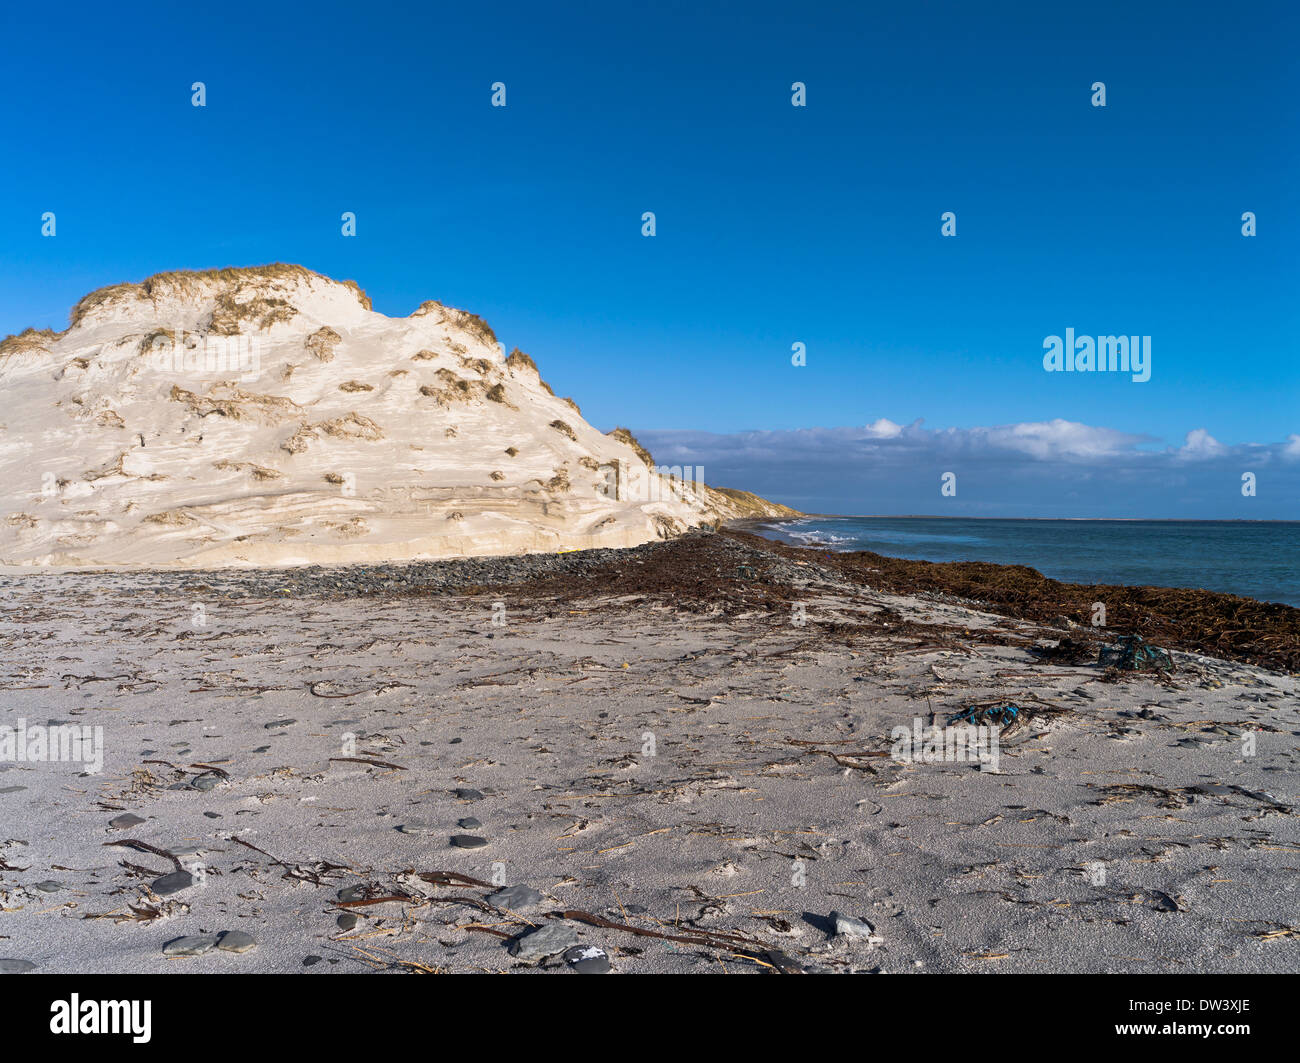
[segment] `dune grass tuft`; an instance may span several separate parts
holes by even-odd
[[[71,327],[78,326],[92,312],[111,303],[130,300],[153,301],[168,296],[185,296],[197,294],[214,284],[222,285],[224,295],[243,285],[261,289],[280,284],[318,280],[342,285],[351,289],[364,309],[372,310],[371,300],[355,281],[347,280],[336,282],[303,266],[281,263],[252,267],[231,267],[193,271],[189,270],[172,271],[155,274],[138,283],[120,283],[95,290],[79,300],[70,313]]]
[[[37,350],[48,350],[48,346],[59,339],[63,334],[50,329],[27,328],[19,334],[11,335],[0,341],[0,357],[15,355]]]
[[[608,433],[609,437],[632,448],[646,465],[653,467],[654,463],[652,455],[641,445],[627,428],[617,427]]]
[[[226,459],[214,463],[214,467],[221,470],[238,471],[248,471],[256,481],[267,481],[282,478],[282,473],[276,470],[245,461],[234,461]]]
[[[328,363],[334,358],[334,349],[341,341],[341,336],[332,328],[324,326],[308,336],[304,342],[306,350],[316,356],[321,362]]]
[[[506,361],[507,367],[513,370],[524,369],[528,369],[540,376],[540,373],[536,364],[530,356],[516,347],[511,352]]]

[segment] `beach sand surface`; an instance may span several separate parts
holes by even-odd
[[[568,971],[561,944],[603,949],[614,972],[1275,972],[1300,970],[1300,833],[1296,813],[1297,677],[1178,652],[1173,674],[1109,677],[1097,666],[1045,663],[1030,650],[1063,634],[934,596],[886,595],[811,562],[780,561],[715,535],[711,565],[739,590],[727,603],[597,586],[586,596],[520,584],[428,594],[410,581],[357,594],[346,569],[317,571],[310,587],[279,573],[40,573],[0,579],[0,700],[4,722],[102,727],[104,764],[97,775],[74,763],[0,763],[0,956],[49,972]],[[996,772],[974,762],[900,763],[890,734],[994,699],[1023,707],[1001,742]],[[758,581],[781,592],[789,607],[747,609],[745,589]],[[248,952],[203,947],[228,930],[252,935]],[[180,867],[194,882],[163,895],[152,884]],[[622,552],[628,566],[644,565],[672,543]],[[836,931],[835,912],[869,923],[862,936]],[[189,936],[201,955],[168,956],[166,947]],[[530,886],[540,897],[506,895],[499,886]],[[482,848],[459,848],[453,836],[483,838]],[[536,927],[563,927],[527,944]]]

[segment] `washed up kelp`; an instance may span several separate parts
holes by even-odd
[[[483,582],[465,582],[452,587],[411,583],[396,593],[421,595],[494,593],[508,587],[510,595],[554,608],[570,602],[643,598],[670,604],[684,612],[726,616],[764,612],[787,623],[792,604],[804,601],[830,579],[860,584],[873,590],[906,595],[939,595],[973,603],[983,610],[1053,628],[1076,625],[1057,663],[1096,663],[1098,630],[1091,623],[1096,602],[1106,606],[1106,631],[1131,633],[1161,647],[1300,673],[1300,608],[1208,591],[1144,586],[1068,584],[1049,579],[1030,567],[976,562],[938,563],[891,558],[865,551],[846,553],[791,546],[730,528],[715,534],[693,534],[626,550],[584,550],[533,562],[535,571],[524,578],[493,579],[486,560]],[[941,639],[957,641],[1032,646],[1033,640],[1011,631],[909,623],[887,610],[852,625],[809,618],[808,634],[843,642],[879,634],[924,636],[924,648]]]
[[[1048,646],[1039,646],[1029,647],[1029,652],[1041,661],[1053,664],[1078,666],[1098,663],[1099,651],[1095,644],[1063,636],[1056,644]]]
[[[1134,633],[1159,646],[1291,672],[1300,672],[1300,608],[1198,589],[1066,583],[1047,578],[1031,567],[980,562],[931,562],[891,558],[868,551],[838,552],[788,546],[729,528],[720,534],[784,558],[811,561],[878,590],[898,594],[937,593],[980,603],[988,611],[1059,628],[1063,617],[1089,631],[1096,602],[1105,605],[1108,630]]]

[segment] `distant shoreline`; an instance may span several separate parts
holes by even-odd
[[[846,555],[864,554],[919,564],[943,566],[979,565],[1030,569],[1049,580],[1078,586],[1141,587],[1193,590],[1300,608],[1300,583],[1280,560],[1300,529],[1300,521],[1159,521],[1142,528],[1137,521],[1037,521],[1030,526],[1010,527],[1007,518],[950,518],[944,526],[933,518],[865,518],[811,515],[797,520],[751,519],[729,522],[726,527],[780,544]]]

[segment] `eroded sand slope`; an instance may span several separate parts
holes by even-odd
[[[658,476],[632,436],[620,430],[606,436],[586,423],[574,401],[554,396],[526,354],[506,356],[488,325],[472,314],[427,301],[405,319],[376,314],[361,289],[294,266],[166,274],[93,292],[76,305],[65,333],[29,331],[0,343],[0,383],[6,402],[0,421],[0,564],[206,566],[355,562],[634,545],[732,516],[782,512],[783,508]]]

